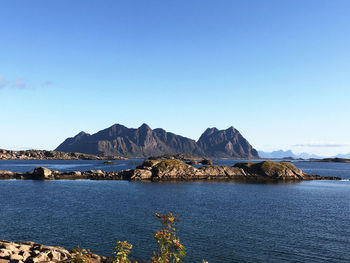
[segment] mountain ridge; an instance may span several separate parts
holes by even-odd
[[[110,154],[128,157],[144,157],[157,156],[165,154],[177,154],[179,153],[199,156],[225,158],[247,158],[245,159],[259,158],[258,153],[242,135],[232,126],[225,130],[219,130],[215,127],[206,129],[198,141],[167,131],[161,128],[151,129],[147,124],[143,123],[139,128],[128,128],[120,124],[115,124],[105,129],[99,131],[93,134],[89,134],[82,131],[73,137],[66,138],[55,150],[65,152],[80,152],[92,154]]]

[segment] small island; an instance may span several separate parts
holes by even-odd
[[[0,171],[0,179],[21,179],[42,180],[79,179],[102,180],[118,180],[141,181],[151,181],[155,182],[164,181],[184,181],[207,180],[216,180],[227,181],[231,180],[244,181],[254,181],[258,182],[269,181],[290,181],[313,180],[341,180],[337,177],[325,177],[318,175],[311,175],[304,172],[288,162],[275,162],[271,161],[253,162],[242,162],[238,163],[233,166],[226,166],[208,165],[197,168],[177,159],[166,160],[160,159],[155,160],[145,160],[143,164],[133,169],[125,170],[118,172],[107,172],[100,170],[93,170],[82,172],[78,171],[68,172],[64,172],[54,171],[44,167],[36,167],[32,172],[21,173],[6,171]]]

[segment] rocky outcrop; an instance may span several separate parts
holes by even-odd
[[[200,138],[198,142],[194,140],[168,132],[162,129],[151,129],[148,125],[144,124],[136,129],[131,129],[119,124],[115,125],[91,135],[86,133],[82,132],[71,138],[67,139],[56,148],[57,151],[70,152],[80,152],[92,154],[112,154],[120,156],[133,157],[143,157],[158,156],[166,154],[177,155],[175,154],[190,155],[198,157],[239,158],[258,158],[258,153],[240,133],[232,127],[226,130],[219,131],[215,128],[207,129]]]
[[[61,247],[47,246],[38,243],[32,242],[22,242],[16,243],[3,240],[0,240],[0,263],[37,263],[44,262],[48,263],[61,262],[70,258],[71,255],[67,249]]]
[[[250,144],[240,133],[240,132],[233,127],[231,127],[225,130],[219,130],[216,128],[209,128],[202,134],[197,143],[207,156],[212,156],[218,158],[234,158],[251,159],[255,159],[259,158],[258,152],[253,148]]]
[[[6,150],[0,149],[0,160],[126,160],[127,158],[119,156],[113,155],[95,155],[83,153],[71,152],[48,151],[44,150],[34,150],[16,151]]]
[[[213,163],[213,161],[209,159],[205,159],[189,155],[181,154],[167,154],[163,155],[155,157],[149,157],[148,160],[180,160],[186,163],[186,164],[195,165],[212,165]]]
[[[245,181],[249,180],[258,181],[283,181],[292,180],[296,181],[305,180],[341,180],[337,177],[324,177],[317,175],[310,175],[297,168],[293,164],[286,162],[280,162],[266,161],[255,163],[251,162],[245,163],[238,163],[233,166],[222,166],[210,165],[197,168],[183,162],[177,159],[171,160],[147,160],[141,165],[134,169],[117,172],[106,172],[99,170],[94,170],[82,172],[64,172],[52,171],[43,167],[36,167],[33,172],[21,173],[16,173],[5,171],[0,171],[0,179],[20,179],[43,180],[76,179],[105,180],[123,180],[140,181],[147,180],[151,181],[188,180],[241,180]]]
[[[43,245],[39,243],[28,241],[15,243],[10,241],[0,240],[0,263],[50,263],[65,262],[69,263],[74,262],[106,263],[114,263],[113,258],[101,256],[90,252],[83,254],[81,250],[74,249],[70,252],[66,249],[62,247],[56,246],[49,246]]]

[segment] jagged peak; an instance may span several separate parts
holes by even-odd
[[[116,128],[120,128],[127,129],[127,127],[123,125],[117,123],[108,128],[106,129]]]
[[[205,134],[211,134],[215,132],[220,131],[215,127],[211,127],[213,128],[207,128],[204,133]]]
[[[82,131],[78,133],[74,138],[80,137],[88,135],[91,135],[83,131]]]
[[[144,130],[153,130],[145,123],[144,123],[137,129]]]

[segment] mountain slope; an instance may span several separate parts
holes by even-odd
[[[230,157],[243,158],[250,159],[259,158],[257,151],[253,148],[250,144],[240,133],[240,132],[233,127],[231,127],[225,130],[219,130],[216,128],[209,128],[202,134],[197,143],[205,153],[209,156],[213,156],[221,158]]]
[[[79,152],[93,154],[99,154],[118,155],[128,157],[143,157],[156,156],[166,154],[175,154],[179,153],[197,156],[220,157],[245,158],[258,158],[258,154],[239,132],[232,127],[226,130],[220,131],[215,128],[207,129],[198,142],[188,138],[171,133],[159,128],[153,130],[146,124],[141,125],[138,129],[128,128],[119,124],[114,125],[91,135],[83,132],[81,132],[74,137],[67,139],[56,148],[56,151],[71,152]]]
[[[131,129],[119,124],[115,124],[115,125],[91,135],[84,133],[80,133],[74,137],[66,139],[63,143],[56,148],[57,151],[61,151],[68,152],[79,149],[79,151],[92,154],[111,154],[132,157],[145,157],[159,155],[166,153],[174,154],[178,153],[191,154],[199,156],[204,154],[203,153],[194,140],[171,133],[161,129],[152,130],[148,125],[144,124],[137,129]]]

